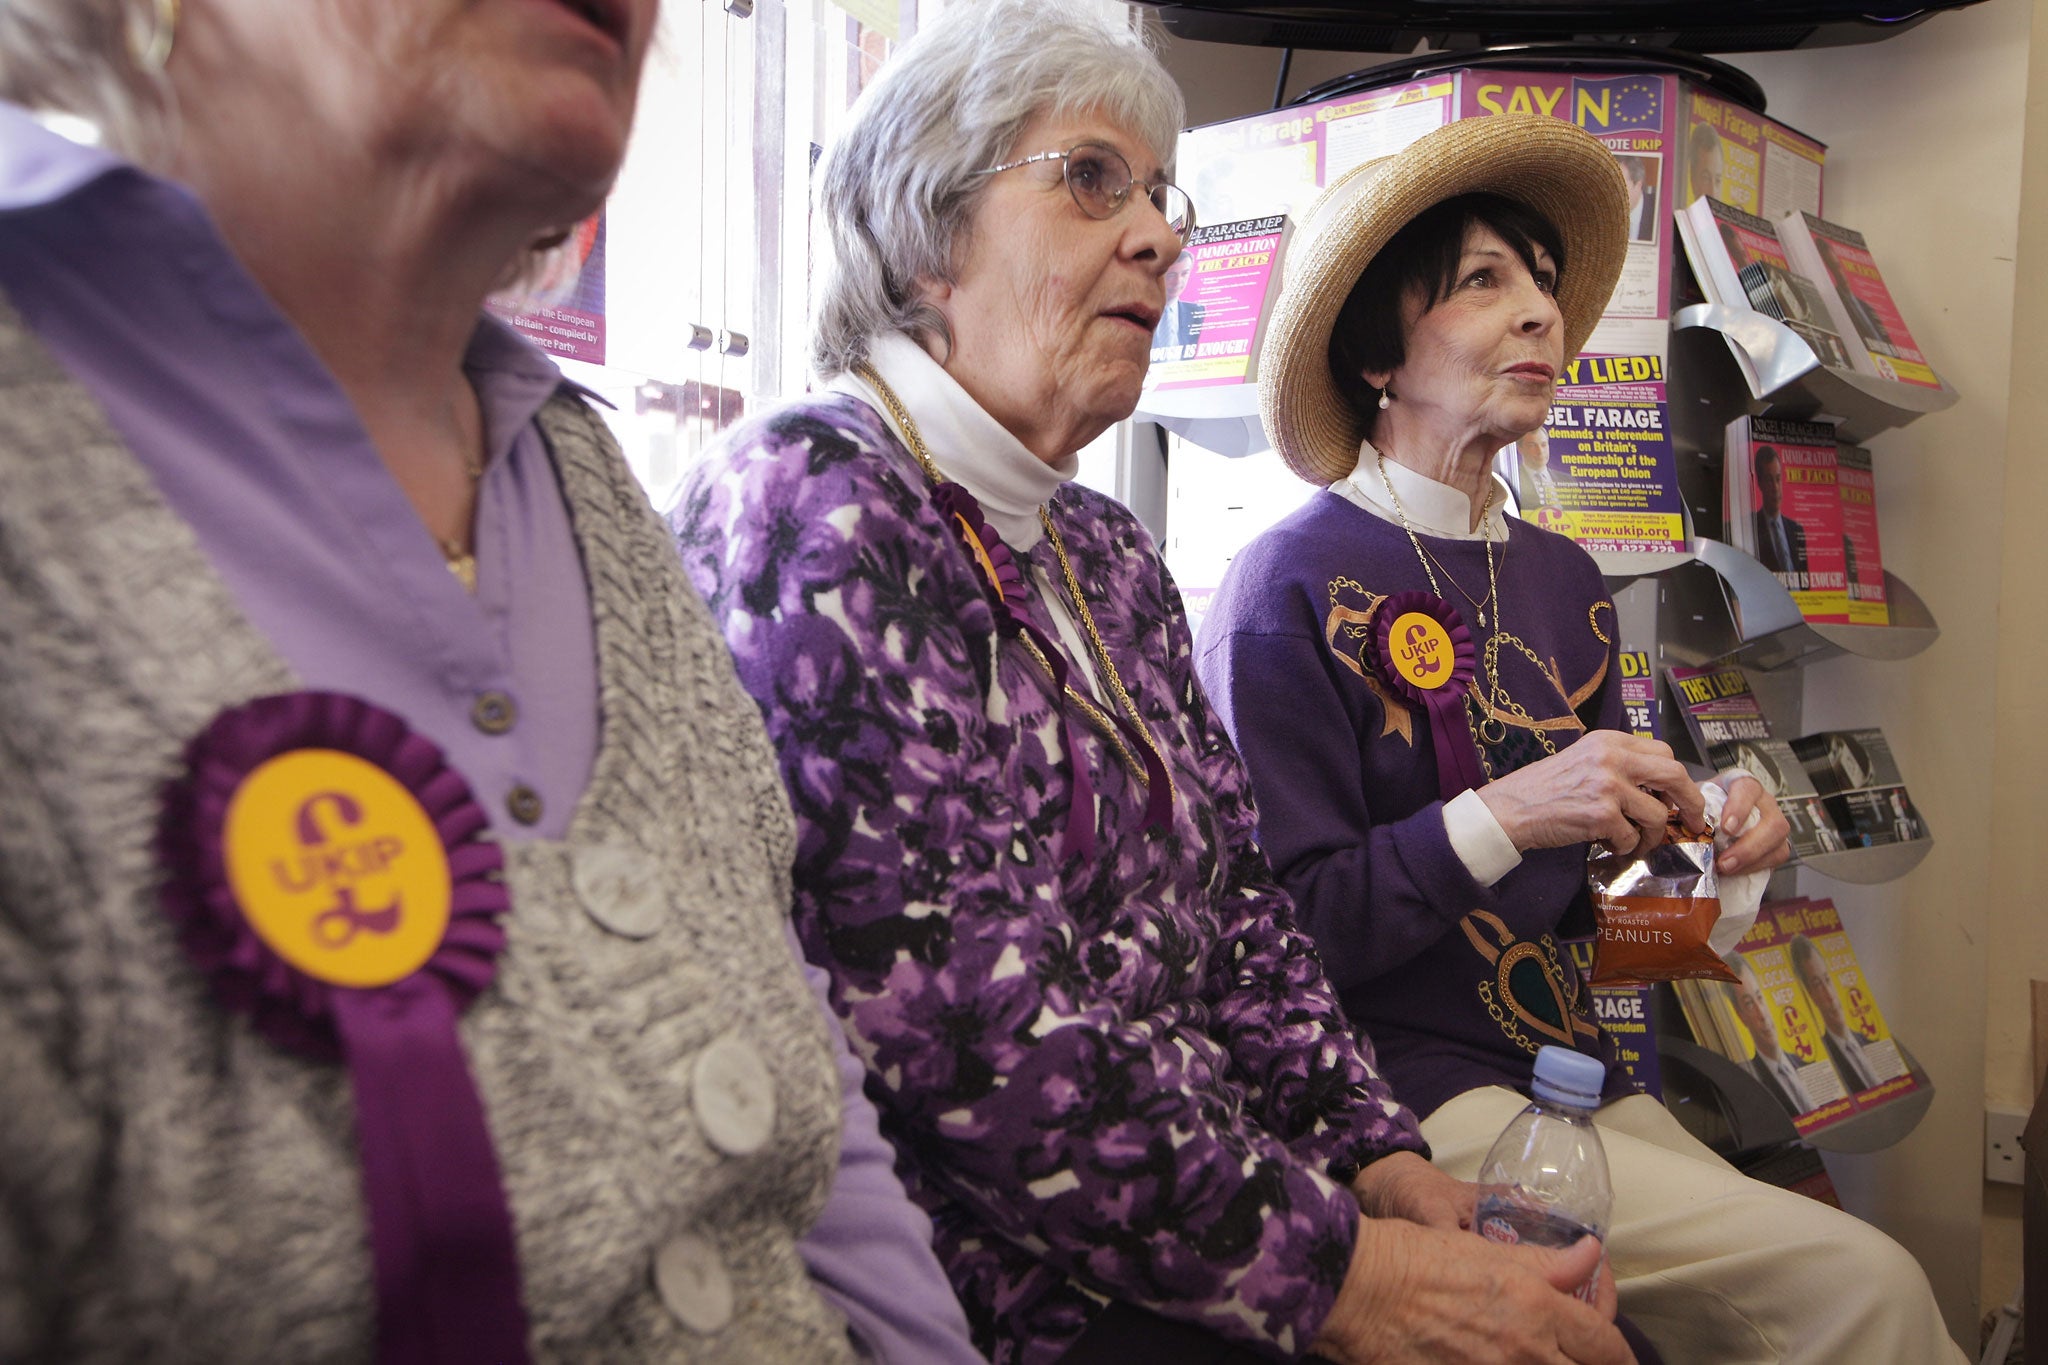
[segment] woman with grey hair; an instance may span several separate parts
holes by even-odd
[[[544,356],[480,311],[487,289],[599,205],[622,158],[657,4],[274,4],[261,0],[0,0],[0,680],[0,1359],[90,1361],[949,1361],[977,1360],[919,1211],[904,1198],[845,1042],[785,931],[793,828],[758,718],[604,425]],[[115,152],[55,136],[29,107],[92,119]]]
[[[799,822],[795,920],[806,952],[832,974],[835,1000],[982,1346],[1001,1362],[1199,1362],[1322,1355],[1342,1361],[1627,1360],[1606,1288],[1597,1309],[1564,1292],[1595,1275],[1597,1244],[1550,1252],[1497,1246],[1469,1233],[1473,1190],[1434,1173],[1408,1113],[1349,1029],[1257,846],[1244,772],[1195,681],[1181,601],[1143,528],[1119,505],[1073,483],[1079,449],[1135,408],[1169,271],[1194,223],[1192,205],[1169,181],[1181,97],[1137,35],[1078,0],[998,0],[954,7],[904,48],[865,94],[822,171],[819,210],[833,242],[813,351],[828,388],[742,425],[691,474],[674,519],[680,549],[767,720]]]

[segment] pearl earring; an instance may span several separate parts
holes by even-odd
[[[1389,390],[1383,388],[1380,394],[1377,405],[1379,410],[1384,411],[1390,407],[1391,403],[1391,395]]]

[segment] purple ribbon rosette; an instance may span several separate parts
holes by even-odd
[[[524,1363],[529,1355],[513,1226],[484,1109],[458,1037],[458,1016],[493,981],[509,899],[484,810],[440,749],[390,713],[351,695],[310,691],[264,697],[224,711],[187,747],[184,772],[166,788],[155,849],[165,876],[160,902],[216,999],[278,1047],[349,1068],[377,1299],[377,1357],[385,1365],[418,1365],[457,1358]]]
[[[1471,635],[1454,606],[1429,592],[1413,591],[1394,595],[1381,602],[1375,610],[1371,636],[1371,660],[1382,681],[1399,695],[1422,706],[1428,713],[1442,799],[1449,799],[1486,781],[1464,712],[1464,700],[1475,671],[1476,652]]]

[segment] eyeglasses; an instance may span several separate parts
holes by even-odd
[[[988,176],[1027,165],[1054,160],[1062,160],[1065,182],[1075,203],[1089,217],[1103,221],[1113,217],[1124,207],[1134,187],[1141,189],[1179,239],[1185,243],[1196,222],[1192,202],[1184,191],[1168,182],[1148,183],[1136,180],[1126,159],[1114,149],[1096,143],[1082,143],[1064,152],[1045,152],[975,173]]]

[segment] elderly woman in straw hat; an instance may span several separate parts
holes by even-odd
[[[1626,1360],[1607,1298],[1597,1310],[1562,1292],[1596,1270],[1597,1246],[1510,1253],[1462,1230],[1473,1193],[1427,1164],[1413,1123],[1348,1025],[1255,844],[1244,774],[1192,674],[1189,628],[1156,550],[1127,510],[1073,482],[1079,449],[1133,409],[1192,207],[1170,179],[1182,99],[1130,28],[1071,0],[956,5],[904,48],[863,96],[821,173],[819,213],[834,238],[813,351],[826,388],[742,425],[695,470],[674,518],[681,550],[766,718],[798,818],[796,922],[807,953],[832,973],[837,1003],[982,1347],[1001,1362],[1241,1360],[1303,1356],[1389,1361]]]
[[[1326,489],[1236,557],[1205,619],[1198,668],[1253,777],[1263,842],[1354,1022],[1370,1032],[1398,1093],[1418,1108],[1438,1166],[1465,1178],[1522,1102],[1540,1045],[1568,1045],[1608,1063],[1607,1104],[1598,1112],[1618,1192],[1608,1251],[1625,1311],[1670,1358],[1689,1360],[1934,1360],[1952,1355],[1923,1274],[1893,1242],[1839,1211],[1743,1178],[1691,1138],[1655,1100],[1630,1093],[1610,1039],[1593,1019],[1554,938],[1590,929],[1584,865],[1592,842],[1630,850],[1660,837],[1671,807],[1699,829],[1708,799],[1664,745],[1623,732],[1613,606],[1592,559],[1568,540],[1503,516],[1504,491],[1488,473],[1496,453],[1542,424],[1561,368],[1584,346],[1622,268],[1627,194],[1617,162],[1597,140],[1556,119],[1504,116],[1456,123],[1336,181],[1309,211],[1291,252],[1260,391],[1267,431],[1292,470]],[[1787,824],[1753,778],[1730,779],[1721,821],[1740,833],[1718,857],[1724,876],[1785,862]]]

